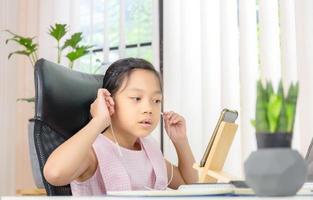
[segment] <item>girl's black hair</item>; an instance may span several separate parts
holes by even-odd
[[[159,74],[151,63],[143,59],[137,58],[123,58],[125,59],[120,59],[111,64],[108,68],[104,76],[102,88],[106,89],[110,92],[112,96],[118,91],[122,84],[125,77],[129,77],[133,70],[138,69],[142,69],[150,71],[154,73],[157,77],[160,83],[160,87],[162,91],[162,88],[161,79]]]

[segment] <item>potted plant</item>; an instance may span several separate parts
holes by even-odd
[[[291,147],[291,143],[292,139],[296,110],[297,99],[299,87],[299,83],[291,83],[286,96],[284,92],[282,81],[280,81],[277,92],[275,92],[273,88],[272,83],[268,81],[264,87],[260,79],[257,83],[257,94],[256,107],[255,118],[252,122],[256,130],[257,144],[258,148],[281,147]]]
[[[250,155],[244,164],[244,169],[247,183],[258,196],[286,196],[295,195],[302,186],[306,179],[307,167],[305,162],[301,155],[295,150],[290,149],[291,144],[296,111],[296,107],[299,88],[299,83],[291,83],[288,89],[287,95],[284,94],[284,90],[282,82],[280,81],[277,92],[274,90],[271,82],[267,81],[264,87],[260,79],[257,83],[257,93],[255,119],[252,122],[256,130],[256,137],[258,150],[251,153]]]
[[[61,41],[68,32],[68,26],[65,24],[61,24],[57,23],[50,27],[48,32],[56,41],[57,45],[56,50],[57,48],[57,63],[60,64],[63,52],[66,48],[68,51],[66,57],[69,62],[69,68],[72,69],[74,68],[74,62],[80,58],[88,54],[93,46],[91,45],[80,45],[83,39],[82,32],[78,32],[73,34],[65,41],[62,46]],[[5,41],[6,45],[10,42],[16,42],[20,47],[20,49],[10,53],[8,56],[8,60],[14,55],[22,55],[27,56],[34,69],[35,64],[38,59],[37,53],[38,49],[38,43],[35,42],[35,37],[28,37],[22,36],[12,32],[9,30],[4,30],[12,36]],[[20,101],[34,102],[34,97],[29,98],[19,98]]]

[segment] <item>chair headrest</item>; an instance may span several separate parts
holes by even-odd
[[[35,90],[36,94],[35,111],[35,118],[43,121],[56,131],[63,135],[63,137],[68,138],[70,137],[88,123],[90,114],[90,105],[96,98],[98,87],[99,89],[102,85],[104,75],[95,75],[83,73],[71,70],[65,67],[43,59],[41,59],[36,62],[35,69]]]

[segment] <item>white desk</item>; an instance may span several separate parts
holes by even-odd
[[[235,200],[233,199],[242,200],[240,199],[247,200],[255,200],[259,199],[270,200],[312,200],[313,196],[302,196],[282,197],[261,197],[241,196],[240,197],[236,196],[232,197],[222,196],[217,197],[217,196],[206,197],[202,196],[200,197],[196,197],[191,197],[151,197],[147,198],[143,197],[131,197],[128,199],[160,199],[164,200],[169,199],[167,200],[184,199],[206,199],[213,200],[211,199],[218,200]],[[1,197],[1,200],[51,200],[55,199],[56,200],[86,200],[116,200],[127,199],[124,197],[105,197],[107,196],[99,197],[38,197],[29,196],[25,197]]]

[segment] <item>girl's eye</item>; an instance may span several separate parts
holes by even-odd
[[[155,103],[159,103],[157,104],[161,103],[161,100],[155,100]]]
[[[131,97],[132,100],[136,101],[140,101],[142,99],[139,97]]]

